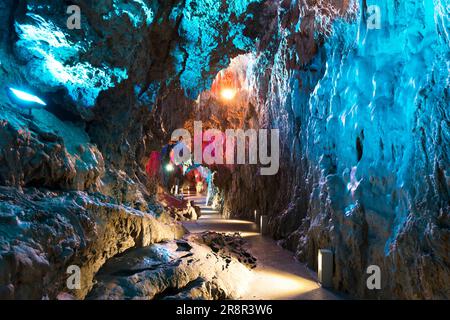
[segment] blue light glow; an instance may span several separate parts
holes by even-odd
[[[133,0],[132,2],[128,2],[124,3],[120,1],[114,0],[112,5],[114,10],[107,15],[103,17],[106,20],[110,20],[116,17],[120,17],[124,15],[128,16],[134,28],[140,28],[144,23],[149,27],[153,22],[155,14],[152,8],[143,0]]]
[[[128,78],[127,69],[115,67],[106,64],[94,65],[87,61],[82,61],[79,56],[89,50],[92,45],[91,41],[76,41],[70,39],[60,27],[36,14],[28,13],[26,23],[21,24],[16,21],[15,28],[19,39],[15,46],[20,57],[30,61],[28,65],[27,76],[31,82],[48,86],[57,87],[64,86],[71,98],[84,106],[89,107],[95,105],[96,100],[101,91],[105,91]]]
[[[23,91],[12,88],[9,88],[10,91],[19,99],[26,102],[29,102],[38,104],[42,106],[46,106],[47,104],[42,100],[38,97]]]

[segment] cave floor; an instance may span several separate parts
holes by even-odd
[[[240,220],[230,220],[222,218],[220,214],[212,208],[205,205],[206,197],[202,195],[184,194],[185,199],[194,201],[202,210],[202,215],[199,220],[184,222],[184,226],[192,233],[198,233],[206,231],[212,231],[224,233],[234,233],[239,232],[243,238],[247,239],[249,252],[257,259],[257,267],[251,271],[253,276],[250,283],[248,291],[240,298],[246,300],[310,300],[341,299],[338,295],[328,290],[323,288],[318,284],[316,274],[309,269],[303,264],[294,259],[292,253],[282,248],[273,240],[259,234],[256,224],[252,222]]]

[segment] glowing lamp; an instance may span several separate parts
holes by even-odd
[[[34,104],[42,106],[46,106],[47,104],[42,100],[38,97],[27,92],[12,88],[9,88],[10,91],[16,99],[21,101],[24,104],[26,104],[31,107]]]
[[[225,88],[221,90],[221,95],[223,99],[228,100],[233,100],[235,98],[236,94],[237,93],[235,89],[227,88]]]
[[[174,167],[173,165],[169,163],[170,164],[168,164],[165,166],[165,170],[168,172],[170,172],[174,171]]]
[[[320,249],[318,253],[318,279],[321,285],[326,288],[330,288],[334,285],[332,283],[333,273],[333,254],[331,250],[324,249]]]
[[[258,228],[260,227],[259,223],[260,219],[260,215],[258,211],[256,210],[254,210],[254,220],[258,227]]]
[[[268,227],[268,222],[269,220],[267,215],[261,215],[260,218],[260,229],[261,235],[268,235],[269,232]]]

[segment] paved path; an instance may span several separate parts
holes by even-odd
[[[306,300],[339,299],[339,297],[326,289],[321,288],[317,282],[316,275],[305,266],[294,259],[292,253],[278,246],[274,240],[260,235],[255,223],[241,220],[231,220],[223,219],[217,211],[210,207],[205,205],[206,198],[201,195],[195,195],[193,193],[184,195],[186,200],[193,200],[202,210],[202,217],[197,221],[193,221],[185,222],[184,225],[190,232],[195,233],[206,231],[212,231],[230,233],[240,232],[243,237],[249,242],[249,250],[257,259],[257,267],[252,271],[254,275],[250,283],[249,290],[241,299],[257,300],[261,299],[268,300],[275,300],[279,299],[288,300]]]

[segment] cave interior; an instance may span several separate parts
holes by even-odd
[[[101,0],[95,1],[1,0],[0,9],[0,299],[101,300],[141,299],[145,300],[306,299],[450,299],[450,85],[450,0],[405,1],[383,0]]]

